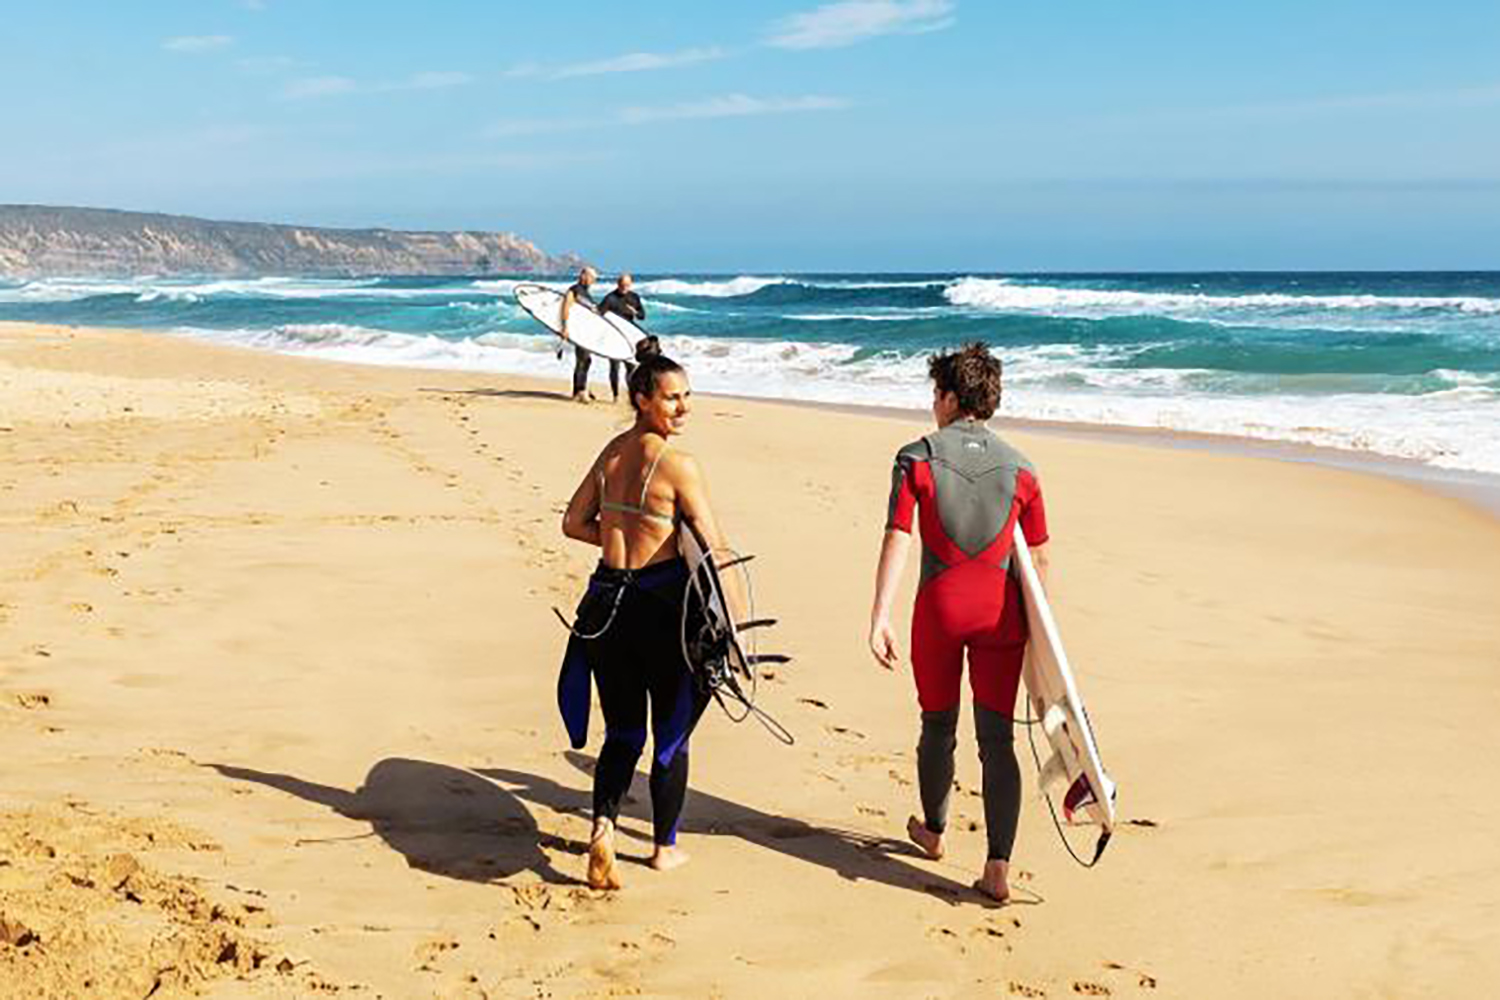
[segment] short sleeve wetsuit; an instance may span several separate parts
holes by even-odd
[[[1042,545],[1047,539],[1046,517],[1037,476],[1023,455],[976,421],[960,420],[901,449],[896,459],[886,527],[911,533],[914,521],[920,524],[922,548],[921,577],[913,620],[912,655],[921,707],[930,712],[957,706],[964,651],[968,649],[971,683],[977,704],[1008,716],[1013,710],[1027,630],[1017,582],[1009,573],[1014,525],[1019,521],[1029,545]]]
[[[961,419],[900,449],[896,457],[886,528],[910,533],[919,524],[922,548],[921,573],[912,623],[911,658],[923,719],[918,769],[928,829],[941,833],[945,827],[964,656],[967,651],[984,775],[984,792],[991,858],[1009,859],[1019,807],[1019,770],[1014,757],[1011,725],[1028,631],[1019,585],[1010,570],[1014,526],[1019,523],[1029,546],[1047,542],[1046,516],[1036,472],[1023,455],[975,420]]]

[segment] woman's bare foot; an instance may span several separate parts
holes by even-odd
[[[673,845],[657,845],[650,862],[652,868],[658,871],[668,871],[682,866],[690,860],[690,856],[682,849]]]
[[[991,859],[986,862],[982,877],[974,883],[974,887],[994,900],[1000,902],[1005,902],[1009,899],[1008,876],[1008,862],[1003,860]]]
[[[602,890],[618,890],[622,888],[622,882],[616,869],[616,860],[614,846],[614,826],[608,819],[596,820],[590,842],[587,881],[591,888]]]
[[[944,856],[944,848],[943,835],[929,830],[923,821],[913,814],[908,820],[907,830],[909,838],[931,859],[938,860]]]

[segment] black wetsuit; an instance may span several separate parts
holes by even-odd
[[[591,363],[592,353],[574,344],[575,354],[575,367],[573,379],[573,394],[577,396],[586,391],[588,374]],[[574,295],[575,305],[582,303],[591,308],[596,306],[588,287],[581,282],[576,282],[564,293]]]
[[[685,561],[676,558],[635,570],[621,570],[598,564],[577,613],[575,638],[571,640],[559,682],[559,701],[574,747],[582,746],[587,736],[588,678],[592,675],[605,721],[605,739],[595,767],[593,801],[594,818],[616,820],[645,744],[649,725],[653,746],[650,780],[655,844],[673,845],[686,796],[689,773],[688,738],[709,699],[694,679],[680,643],[682,606],[688,575]]]
[[[697,690],[681,645],[681,606],[687,578],[686,563],[678,559],[637,572],[635,585],[626,588],[612,633],[589,644],[588,653],[606,726],[606,738],[597,763],[594,797],[595,817],[616,818],[646,741],[648,702],[653,748],[650,782],[655,842],[660,845],[674,844],[689,780],[688,732],[706,703]]]
[[[613,313],[637,324],[645,321],[646,313],[644,305],[639,295],[633,291],[623,293],[617,288],[608,293],[600,303],[599,310],[601,314]],[[611,359],[609,377],[612,394],[618,397],[618,379],[621,362]],[[627,381],[634,370],[634,365],[629,362],[623,362]]]

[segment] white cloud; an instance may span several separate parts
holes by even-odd
[[[790,49],[812,49],[842,47],[882,35],[923,33],[940,30],[953,25],[955,4],[950,0],[843,0],[789,16],[775,24],[769,45]]]
[[[1292,122],[1308,119],[1346,116],[1365,112],[1422,113],[1456,109],[1485,108],[1500,104],[1500,84],[1491,83],[1471,87],[1437,90],[1416,90],[1297,99],[1283,101],[1132,114],[1111,119],[1112,124],[1134,127],[1149,125],[1241,124],[1245,121]]]
[[[242,58],[235,61],[236,67],[245,72],[262,75],[268,75],[286,71],[293,69],[300,65],[299,61],[291,57],[285,56],[260,56]]]
[[[382,85],[376,89],[386,91],[415,90],[434,90],[466,85],[475,81],[471,74],[455,71],[429,71],[415,74],[404,81]]]
[[[820,111],[840,110],[848,107],[850,102],[841,98],[813,95],[790,98],[759,98],[741,94],[734,94],[708,99],[665,106],[629,107],[618,112],[618,120],[624,123],[633,124],[657,121],[735,117]]]
[[[757,98],[740,93],[701,100],[662,106],[636,106],[620,108],[607,117],[591,118],[520,119],[498,121],[485,128],[481,134],[491,139],[609,129],[622,124],[640,124],[653,122],[709,119],[808,112],[841,110],[852,106],[846,99],[820,95],[810,95],[788,98]]]
[[[441,90],[473,83],[475,78],[471,74],[454,71],[429,71],[414,74],[402,80],[372,84],[362,84],[348,77],[328,76],[299,79],[289,83],[281,92],[283,99],[296,100],[348,95],[359,93],[382,93]]]
[[[323,97],[354,93],[359,89],[355,81],[347,77],[331,76],[323,76],[296,80],[287,84],[280,95],[284,98],[294,100]]]
[[[486,138],[511,138],[525,136],[577,131],[603,127],[610,123],[602,120],[568,119],[559,118],[557,119],[516,119],[495,122],[481,131],[481,135]]]
[[[211,51],[227,47],[233,43],[233,37],[225,35],[210,35],[208,36],[181,36],[165,39],[162,44],[162,48],[168,51],[184,53],[198,53]]]
[[[722,59],[727,54],[717,46],[687,49],[668,53],[636,52],[602,60],[567,65],[557,68],[546,75],[553,79],[666,69]]]

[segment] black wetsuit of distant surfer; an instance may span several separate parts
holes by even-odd
[[[597,687],[605,725],[605,740],[594,771],[593,818],[616,820],[647,738],[648,710],[653,749],[650,779],[655,844],[674,846],[688,784],[688,738],[708,703],[708,695],[695,681],[683,651],[681,637],[682,607],[689,574],[685,560],[679,556],[630,571],[598,564],[580,604],[559,677],[558,703],[574,749],[586,744],[590,706],[590,677]],[[608,501],[602,472],[599,479],[600,509],[675,525],[677,517],[645,508],[651,479],[668,446],[664,445],[647,471],[638,504]]]
[[[617,288],[608,292],[598,306],[601,315],[613,313],[637,325],[643,323],[646,317],[645,307],[639,295],[633,291],[622,292]],[[620,367],[623,363],[627,382],[635,366],[629,361],[622,362],[610,358],[609,378],[612,395],[618,400]]]
[[[593,353],[575,343],[575,365],[572,388],[575,399],[581,396],[587,391],[587,379]],[[572,295],[576,304],[581,303],[590,308],[596,307],[588,286],[579,280],[566,290],[565,295]]]

